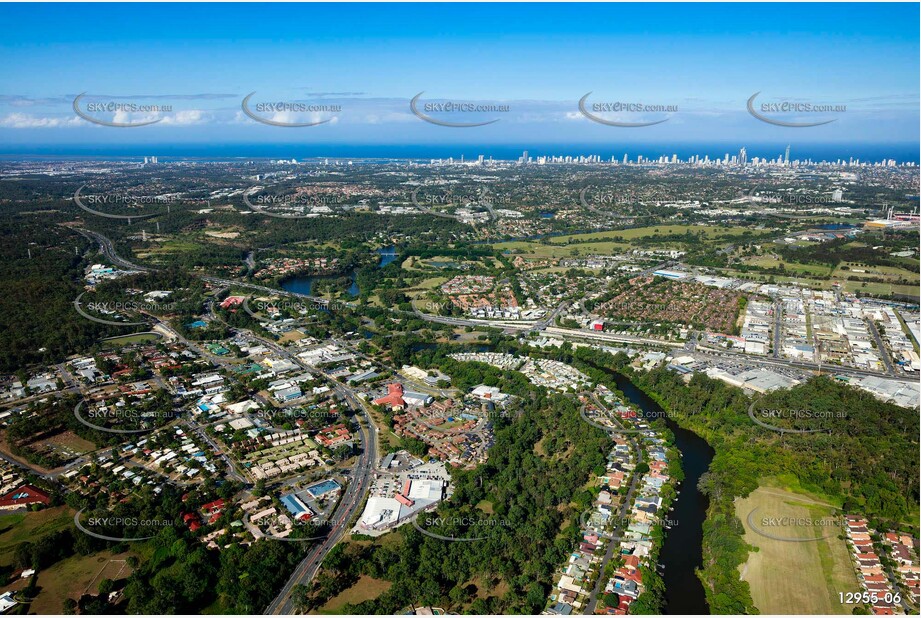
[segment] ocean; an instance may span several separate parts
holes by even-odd
[[[301,160],[317,158],[352,159],[404,159],[423,160],[437,159],[476,160],[479,155],[498,160],[517,160],[526,150],[531,158],[542,156],[584,156],[597,155],[608,162],[612,157],[619,162],[626,153],[632,162],[640,154],[646,159],[656,159],[663,155],[670,157],[674,154],[683,160],[693,155],[708,156],[712,159],[737,155],[741,146],[746,148],[749,160],[755,157],[772,159],[783,155],[787,143],[755,144],[742,142],[720,143],[626,145],[596,144],[485,144],[481,145],[457,144],[297,144],[284,143],[266,144],[120,144],[32,146],[20,145],[3,147],[0,159],[39,158],[104,159],[158,156],[162,162],[178,159],[226,160],[239,159],[294,159]],[[877,144],[798,144],[791,142],[790,160],[833,161],[852,158],[872,162],[893,158],[897,163],[919,162],[919,143]]]

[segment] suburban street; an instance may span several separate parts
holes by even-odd
[[[597,604],[597,597],[601,592],[605,579],[603,575],[605,567],[613,557],[615,549],[619,547],[616,541],[618,537],[617,533],[623,528],[631,506],[640,475],[633,473],[629,488],[621,507],[618,512],[614,528],[608,537],[608,545],[607,550],[599,566],[599,574],[588,600],[584,613],[586,615],[593,615]],[[639,444],[634,434],[625,434],[633,447],[637,461],[640,461],[641,454]],[[599,401],[596,395],[592,394],[592,399],[599,408],[607,410],[603,404]],[[609,418],[619,426],[623,427],[615,416],[608,411]]]

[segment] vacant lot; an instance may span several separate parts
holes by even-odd
[[[741,578],[749,583],[754,604],[763,614],[850,614],[853,607],[839,603],[839,592],[856,592],[860,590],[845,541],[840,536],[844,534],[840,524],[841,513],[831,503],[777,487],[763,485],[746,498],[736,500],[736,514],[745,528],[744,541],[758,548],[740,568]],[[800,518],[808,518],[835,525],[808,525]],[[764,534],[784,539],[814,539],[806,541],[787,541],[767,538]],[[797,518],[796,523],[782,518]]]

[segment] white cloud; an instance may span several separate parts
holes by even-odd
[[[81,123],[80,119],[75,116],[71,117],[40,117],[29,114],[17,113],[11,113],[0,120],[0,127],[20,129],[43,128],[55,128],[79,126]]]
[[[207,114],[201,110],[184,110],[173,114],[164,116],[160,124],[169,125],[195,125],[208,123],[211,119],[211,114]]]

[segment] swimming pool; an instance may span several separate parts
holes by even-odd
[[[327,493],[341,489],[340,485],[334,480],[329,479],[320,482],[305,489],[312,497],[317,498]]]

